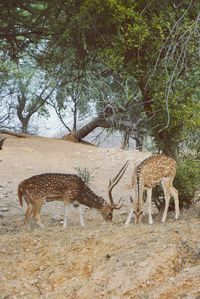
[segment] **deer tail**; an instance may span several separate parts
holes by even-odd
[[[22,208],[23,204],[23,195],[21,187],[21,184],[19,184],[18,189],[18,194],[19,202]]]

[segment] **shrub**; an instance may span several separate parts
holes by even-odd
[[[76,171],[77,171],[77,175],[87,184],[89,184],[89,183],[93,178],[93,176],[88,169],[84,167],[85,168],[75,167]]]
[[[200,185],[200,161],[196,159],[192,158],[183,158],[183,160],[178,162],[177,171],[177,173],[174,182],[174,186],[179,190],[180,205],[183,206],[189,207],[193,198],[195,194],[195,193]]]
[[[180,207],[183,208],[183,207],[188,208],[191,204],[192,200],[194,197],[195,193],[200,185],[200,161],[196,159],[192,158],[183,158],[182,161],[177,162],[177,171],[175,179],[173,184],[175,187],[179,192],[179,197]],[[160,185],[157,185],[153,190],[152,198],[155,203],[158,210],[160,210],[164,208],[165,201],[163,191]],[[169,209],[170,210],[174,209],[174,203],[171,199]]]

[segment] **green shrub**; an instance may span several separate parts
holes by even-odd
[[[178,162],[177,171],[177,173],[175,178],[174,183],[175,188],[177,188],[179,192],[180,205],[188,207],[190,205],[196,191],[200,185],[200,161],[196,159],[192,158],[183,158],[183,160]]]
[[[77,174],[86,184],[90,184],[89,183],[93,178],[93,176],[88,169],[84,167],[85,168],[75,167],[76,172],[77,170]]]
[[[175,179],[173,184],[175,188],[179,191],[179,197],[180,207],[183,208],[181,207],[189,208],[190,205],[195,194],[195,193],[200,185],[200,164],[199,160],[192,158],[183,158],[182,161],[177,162],[177,171]],[[153,192],[152,197],[155,204],[158,209],[159,210],[163,209],[165,204],[164,195],[161,185],[157,185],[153,190]],[[170,203],[169,210],[173,210],[174,208],[174,203],[171,199]]]

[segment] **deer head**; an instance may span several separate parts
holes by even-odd
[[[112,193],[113,188],[117,185],[120,180],[125,172],[128,166],[129,162],[130,161],[127,161],[117,174],[116,176],[109,180],[108,189],[108,194],[110,202],[110,204],[104,206],[101,212],[101,213],[103,217],[106,221],[112,221],[113,213],[114,210],[117,210],[121,208],[123,204],[120,204],[122,198],[120,198],[117,204],[114,203]]]

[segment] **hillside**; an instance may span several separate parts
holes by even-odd
[[[131,193],[130,186],[130,177],[134,165],[150,155],[147,153],[141,153],[137,151],[126,151],[110,148],[101,148],[80,144],[75,144],[60,140],[37,137],[21,138],[6,136],[7,137],[0,155],[0,289],[0,298],[43,298],[98,299],[102,298],[111,299],[136,298],[147,299],[200,298],[200,207],[196,204],[189,210],[181,211],[181,218],[175,222],[173,212],[169,213],[165,224],[160,224],[160,215],[154,215],[155,224],[148,225],[145,217],[143,225],[132,224],[128,227],[123,226],[130,206],[129,197]],[[85,218],[86,228],[80,228],[78,212],[74,207],[70,214],[70,222],[68,228],[63,230],[62,226],[63,212],[63,204],[59,202],[47,203],[42,210],[42,220],[45,226],[42,230],[33,224],[30,230],[23,225],[25,206],[21,209],[17,197],[17,186],[21,180],[36,174],[47,172],[53,172],[76,173],[76,167],[86,167],[94,177],[90,184],[90,188],[98,194],[107,199],[107,187],[109,179],[115,175],[128,158],[131,162],[124,176],[114,190],[114,198],[116,202],[122,195],[124,204],[121,210],[115,211],[113,224],[107,224],[96,210],[85,209]]]

